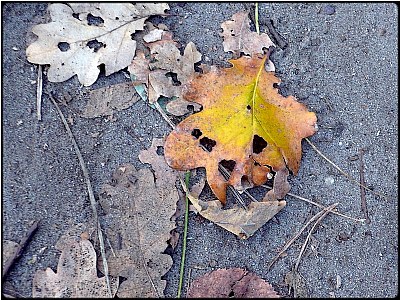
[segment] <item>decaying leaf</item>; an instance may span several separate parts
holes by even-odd
[[[134,81],[138,84],[143,83],[147,86],[148,92],[147,91],[149,103],[153,104],[162,96],[173,99],[166,105],[166,110],[173,115],[180,116],[189,112],[188,106],[191,105],[194,111],[199,111],[202,107],[196,103],[192,103],[182,99],[182,92],[185,86],[191,79],[195,72],[193,65],[201,60],[201,54],[197,50],[193,42],[187,43],[182,56],[176,42],[172,39],[172,33],[156,28],[144,37],[149,43],[145,44],[149,47],[154,62],[150,62],[141,52],[132,62],[128,69]]]
[[[245,270],[238,268],[232,268],[230,269],[219,269],[206,274],[194,280],[189,288],[187,297],[190,298],[280,298],[280,297],[270,284],[258,276]]]
[[[226,190],[228,184],[239,190],[265,183],[268,177],[275,172],[274,189],[267,193],[266,200],[282,199],[289,190],[289,184],[287,183],[288,169],[296,175],[300,166],[301,154],[301,140],[315,133],[316,116],[292,96],[283,97],[274,86],[281,81],[271,72],[265,72],[264,65],[267,57],[244,57],[230,61],[234,67],[223,69],[212,68],[209,73],[198,75],[190,84],[189,89],[184,96],[186,100],[196,102],[204,106],[202,111],[190,116],[179,124],[167,137],[164,147],[166,161],[174,169],[185,170],[205,166],[207,173],[207,180],[212,190],[222,203],[226,203]],[[229,162],[235,165],[227,181],[218,170],[219,163]]]
[[[172,267],[172,260],[170,256],[163,253],[171,236],[170,231],[175,228],[175,223],[170,220],[175,211],[175,206],[178,199],[178,195],[175,187],[172,183],[165,184],[161,178],[155,179],[152,173],[149,169],[136,170],[132,165],[126,164],[119,167],[113,175],[112,184],[103,185],[99,201],[105,213],[103,219],[106,233],[115,254],[109,253],[108,259],[109,271],[112,276],[127,278],[121,284],[117,294],[118,298],[129,297],[162,297],[166,282],[160,278]]]
[[[240,54],[240,52],[250,55],[263,53],[263,48],[268,48],[275,45],[274,44],[266,33],[256,34],[258,33],[250,31],[250,20],[248,17],[248,12],[238,12],[232,16],[231,20],[226,21],[220,25],[223,30],[221,34],[224,39],[223,46],[225,52],[233,51],[232,52]]]
[[[192,204],[199,213],[199,214],[223,228],[233,233],[242,239],[246,239],[250,237],[260,228],[276,215],[281,210],[285,207],[287,201],[279,201],[275,200],[271,201],[253,202],[248,206],[246,210],[235,205],[233,208],[224,210],[220,201],[217,200],[213,201],[203,201],[194,196],[189,193],[187,195]],[[182,186],[185,191],[187,192],[186,187]]]
[[[65,247],[59,250],[62,251],[57,268],[56,274],[49,267],[44,271],[38,269],[33,279],[33,297],[71,298],[108,298],[109,296],[107,289],[105,277],[97,278],[96,262],[97,258],[95,250],[89,240],[81,239],[77,241],[71,239],[61,244]],[[118,286],[118,278],[110,278],[111,290],[114,296]]]
[[[40,24],[33,27],[32,31],[39,38],[26,49],[27,57],[30,62],[38,64],[50,64],[48,75],[49,80],[53,82],[62,82],[76,74],[83,85],[90,86],[95,82],[100,72],[99,67],[101,63],[105,65],[106,76],[125,68],[130,64],[135,54],[136,42],[132,37],[135,32],[143,29],[145,20],[152,15],[162,15],[170,7],[166,4],[160,3],[142,3],[138,4],[122,3],[73,3],[65,4],[58,3],[49,5],[49,10],[52,22],[45,24]]]
[[[129,82],[108,86],[103,88],[96,89],[89,92],[87,104],[82,114],[83,117],[89,118],[93,118],[103,116],[112,116],[114,111],[118,111],[129,108],[133,104],[139,100],[139,98],[135,91],[133,84]]]

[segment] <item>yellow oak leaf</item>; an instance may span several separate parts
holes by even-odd
[[[215,194],[222,203],[226,203],[226,189],[228,184],[239,190],[264,183],[275,171],[274,188],[267,199],[282,199],[289,190],[287,179],[289,169],[296,175],[300,166],[301,154],[301,140],[315,133],[317,116],[298,101],[293,96],[283,97],[273,85],[281,82],[272,72],[265,71],[264,67],[267,57],[248,57],[244,56],[236,60],[230,60],[234,67],[222,69],[212,68],[208,73],[199,75],[192,80],[184,96],[186,100],[199,103],[204,107],[201,112],[192,115],[180,123],[167,137],[164,149],[167,163],[175,169],[186,170],[201,167],[206,167],[208,183]],[[228,180],[218,170],[220,164],[230,165],[231,173]]]

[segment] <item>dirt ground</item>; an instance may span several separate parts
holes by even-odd
[[[362,225],[334,215],[329,215],[312,235],[312,241],[301,262],[299,271],[305,279],[308,295],[314,297],[379,297],[395,297],[398,293],[398,15],[397,5],[385,3],[314,3],[304,4],[282,3],[261,3],[260,8],[260,30],[266,32],[266,19],[271,19],[276,29],[289,44],[285,49],[277,49],[272,56],[278,75],[282,80],[281,94],[294,95],[318,116],[319,131],[310,139],[324,154],[355,178],[359,180],[359,151],[363,148],[366,185],[389,196],[385,199],[367,192],[366,199],[371,224]],[[36,270],[50,267],[55,271],[60,253],[54,246],[59,237],[73,224],[91,221],[91,209],[81,170],[75,152],[56,111],[47,96],[43,96],[42,121],[36,121],[36,89],[37,67],[27,62],[25,54],[27,43],[33,41],[28,33],[33,25],[43,21],[47,3],[2,3],[2,239],[18,242],[34,220],[41,219],[40,228],[17,264],[13,267],[6,279],[24,298],[32,296],[32,279]],[[278,222],[268,222],[248,240],[240,240],[230,233],[191,212],[189,223],[186,278],[191,268],[190,281],[216,268],[243,267],[269,281],[283,296],[289,293],[284,277],[292,268],[306,236],[301,237],[268,273],[266,266],[284,244],[319,209],[287,195],[287,206],[277,215]],[[86,162],[96,194],[102,184],[109,181],[112,173],[120,164],[129,162],[140,168],[149,168],[138,160],[139,151],[149,147],[153,137],[162,137],[171,130],[160,114],[143,101],[139,101],[128,109],[116,113],[112,122],[106,118],[86,119],[78,115],[86,103],[80,96],[84,90],[75,76],[66,83],[43,83],[59,97],[68,92],[73,98],[62,111],[73,120],[72,130]],[[151,19],[156,23],[163,21],[183,46],[192,40],[203,55],[203,63],[222,65],[230,55],[223,52],[220,24],[245,7],[243,3],[170,3],[172,17]],[[360,188],[350,182],[318,155],[307,143],[303,142],[303,160],[298,176],[290,178],[293,193],[326,205],[339,202],[339,211],[362,219]],[[167,281],[166,297],[174,297],[177,291],[181,250],[181,241],[173,253],[174,267],[164,276]],[[122,71],[108,77],[101,75],[92,88],[128,81]],[[182,219],[178,219],[178,231],[182,232]],[[337,288],[337,276],[341,277],[341,285]]]

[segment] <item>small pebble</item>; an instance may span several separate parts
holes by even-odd
[[[327,15],[333,15],[335,12],[335,6],[331,5],[326,5],[323,9],[323,13]]]
[[[12,50],[17,51],[20,49],[14,46],[13,48],[12,46]]]
[[[329,177],[325,178],[325,184],[330,185],[332,185],[334,182],[334,178],[332,177]]]

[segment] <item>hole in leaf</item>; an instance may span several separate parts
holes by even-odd
[[[127,280],[127,278],[125,277],[119,276],[119,284],[120,284]]]
[[[90,49],[94,49],[94,52],[96,52],[103,47],[105,47],[103,43],[102,42],[98,42],[95,38],[95,40],[92,40],[87,43],[87,45]]]
[[[202,137],[204,138],[200,139],[200,144],[209,152],[211,152],[213,147],[216,145],[216,141],[213,140],[208,138],[209,137]]]
[[[220,166],[221,165],[225,168],[231,172],[233,171],[236,164],[237,163],[233,160],[223,160],[220,162]]]
[[[263,150],[268,144],[263,138],[257,135],[254,135],[253,140],[253,152],[256,154],[258,154],[262,152]]]
[[[104,24],[104,20],[100,17],[93,16],[93,15],[89,13],[87,16],[87,19],[88,25],[93,26],[91,25],[96,26],[102,26]]]
[[[169,77],[172,79],[174,87],[175,86],[180,86],[181,84],[181,83],[177,78],[177,74],[172,72],[169,72],[164,76]]]
[[[60,51],[65,52],[69,50],[70,48],[70,47],[69,43],[65,42],[59,42],[58,45],[57,45]]]
[[[202,133],[199,129],[195,128],[192,132],[191,135],[195,137],[197,140],[202,134]]]
[[[246,108],[249,110],[251,110],[251,106],[249,105],[248,104]]]
[[[203,70],[200,68],[201,62],[198,62],[194,64],[194,68],[195,72],[203,73]]]
[[[250,183],[247,175],[243,175],[241,179],[241,185],[244,187],[250,186]]]
[[[119,17],[115,17],[115,20],[119,20]]]
[[[72,16],[77,19],[79,20],[79,13],[72,13]]]
[[[164,155],[164,148],[161,146],[157,146],[157,150],[156,151],[157,155],[162,156]]]
[[[194,106],[192,105],[187,105],[187,110],[192,113],[194,112]]]

